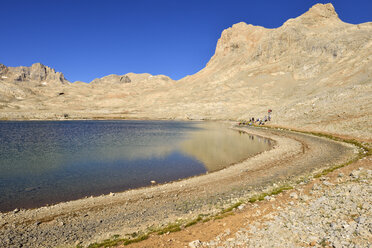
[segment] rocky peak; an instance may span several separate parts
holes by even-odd
[[[2,76],[2,78],[6,78],[9,81],[23,82],[24,81],[36,81],[34,82],[51,81],[61,83],[68,83],[64,76],[61,72],[57,72],[53,69],[40,63],[35,63],[29,67],[22,66],[18,67],[8,67],[0,64],[0,73]]]
[[[310,15],[314,17],[328,18],[332,18],[337,17],[338,19],[338,15],[336,12],[334,6],[330,3],[326,3],[328,4],[317,4],[311,7],[308,12],[307,12],[303,15]]]
[[[237,54],[246,53],[250,51],[258,44],[260,40],[268,31],[265,27],[255,26],[241,22],[236,24],[231,27],[223,31],[219,40],[218,40],[214,57],[224,56],[233,54]]]
[[[273,29],[267,29],[263,27],[250,25],[243,22],[240,22],[223,31],[216,47],[215,56],[223,56],[240,53],[240,55],[252,53],[263,38],[268,34],[272,33]],[[310,28],[326,26],[330,24],[337,24],[341,23],[335,10],[332,4],[328,3],[329,4],[317,4],[313,6],[305,13],[294,19],[289,19],[280,30],[283,31],[293,30],[293,32],[301,32],[305,27]]]
[[[326,4],[317,4],[313,6],[306,12],[300,16],[294,19],[290,19],[283,24],[283,26],[296,25],[296,24],[307,27],[312,27],[323,26],[324,24],[328,24],[331,22],[335,23],[339,23],[340,21],[338,15],[335,10],[333,5],[330,3]]]

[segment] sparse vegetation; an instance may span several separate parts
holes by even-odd
[[[240,201],[227,208],[222,210],[221,213],[222,214],[229,212],[243,204],[243,203],[244,202]]]
[[[199,216],[195,219],[185,224],[184,228],[185,226],[185,228],[196,224],[202,220],[203,220],[203,219],[202,215],[197,215]]]
[[[288,190],[293,189],[293,186],[287,185],[283,185],[278,187],[277,187],[273,189],[269,192],[264,192],[260,194],[253,196],[248,200],[251,203],[253,203],[257,201],[261,201],[264,200],[265,197],[268,196],[276,195],[284,191]]]
[[[145,240],[149,238],[149,234],[143,234],[145,235],[141,235],[134,239],[127,239],[122,243],[125,245],[132,244],[130,243],[135,243]]]
[[[164,234],[165,233],[169,233],[176,232],[181,230],[181,224],[179,223],[173,223],[171,224],[170,224],[164,228],[158,231],[157,234],[160,235]]]
[[[121,245],[127,245],[129,244],[139,242],[148,239],[149,235],[148,234],[145,234],[141,235],[136,238],[129,239],[125,238],[119,238],[119,235],[115,235],[110,239],[104,240],[103,242],[99,243],[94,243],[89,245],[88,248],[94,248],[111,247]],[[78,248],[78,247],[79,246],[75,247]]]

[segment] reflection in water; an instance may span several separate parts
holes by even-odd
[[[195,158],[203,163],[208,171],[210,172],[222,169],[228,165],[241,161],[252,155],[268,149],[271,145],[269,139],[265,139],[260,137],[256,137],[252,135],[248,135],[244,132],[240,131],[239,132],[229,129],[228,126],[222,126],[222,124],[216,123],[201,123],[199,125],[200,129],[190,132],[189,138],[180,144],[180,149],[185,153]]]
[[[217,170],[242,160],[255,153],[265,150],[270,146],[267,140],[230,130],[220,124],[213,123],[156,121],[76,121],[60,122],[46,121],[44,122],[0,122],[0,211],[11,210],[17,207],[35,207],[62,201],[75,199],[90,195],[96,195],[150,185],[150,181],[154,180],[160,183],[179,179]]]

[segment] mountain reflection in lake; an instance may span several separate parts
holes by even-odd
[[[254,154],[270,148],[270,140],[264,139],[228,129],[226,125],[217,123],[197,122],[151,121],[66,121],[62,122],[50,121],[34,122],[0,122],[0,211],[7,211],[17,208],[37,207],[48,204],[80,198],[86,196],[104,194],[150,185],[151,180],[161,183],[201,174],[207,171],[215,171],[242,160]]]
[[[271,145],[271,140],[263,138],[257,136],[249,135],[245,132],[232,130],[227,127],[229,126],[218,123],[201,123],[197,125],[201,128],[190,132],[188,139],[180,143],[180,150],[192,157],[203,163],[209,172],[216,171],[234,163],[239,162],[254,154],[267,150]]]

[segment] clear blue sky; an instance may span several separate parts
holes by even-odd
[[[94,0],[0,0],[0,63],[10,66],[29,66],[37,61],[62,72],[69,81],[80,81],[89,82],[95,78],[113,74],[124,74],[130,72],[140,73],[163,74],[175,79],[179,79],[187,75],[193,74],[202,69],[214,53],[216,43],[222,31],[235,23],[243,21],[250,24],[273,28],[281,26],[287,19],[296,17],[307,11],[313,4],[332,2],[341,20],[350,23],[359,23],[372,21],[372,0],[346,0],[324,1],[300,0],[223,0]]]

